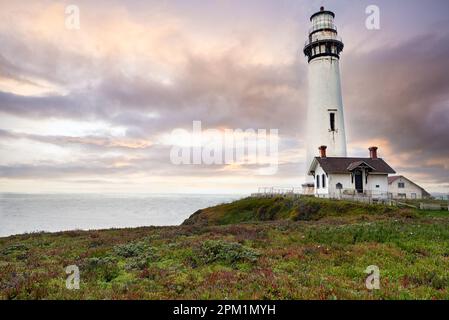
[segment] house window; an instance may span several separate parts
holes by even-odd
[[[320,177],[318,174],[316,177],[316,188],[319,189],[320,187]]]
[[[405,188],[405,183],[403,182],[399,182],[398,184],[398,188]]]
[[[340,190],[343,189],[343,185],[341,183],[337,183],[336,185],[336,189]]]
[[[406,194],[404,193],[398,193],[398,198],[405,199],[406,199]]]
[[[380,185],[376,185],[376,188],[380,188]]]
[[[322,174],[322,187],[325,188],[326,188],[326,178],[325,174]]]
[[[333,113],[330,113],[330,131],[333,131],[331,132],[335,131],[335,113],[331,112]]]

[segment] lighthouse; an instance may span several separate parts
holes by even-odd
[[[310,19],[312,25],[308,33],[308,38],[304,47],[304,53],[308,60],[308,102],[307,115],[306,170],[308,170],[314,158],[319,153],[318,148],[322,146],[327,146],[327,156],[332,157],[346,157],[347,155],[343,105],[341,89],[339,61],[344,45],[341,39],[338,35],[337,28],[334,23],[335,14],[321,7],[319,11],[313,14]],[[306,175],[306,182],[310,183],[314,177]]]

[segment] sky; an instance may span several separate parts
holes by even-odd
[[[449,192],[449,7],[448,0],[415,1],[411,0],[377,1],[371,0],[311,1],[289,0],[211,0],[145,1],[141,0],[51,1],[0,0],[0,192],[53,193],[65,192],[138,193],[250,193],[263,186],[298,187],[304,182],[305,162],[305,125],[307,101],[307,60],[301,52],[310,23],[309,18],[322,5],[335,12],[338,29],[345,45],[340,62],[349,156],[368,156],[368,146],[378,145],[380,154],[398,173],[406,176],[431,192]],[[261,173],[259,165],[253,163],[203,164],[174,164],[169,155],[173,147],[185,143],[172,135],[174,129],[192,130],[192,121],[201,121],[203,129],[268,129],[278,129],[278,170],[273,174]],[[380,10],[380,30],[368,30],[365,25],[368,5],[377,5]],[[65,12],[70,4],[79,8],[79,28],[68,27],[73,11]]]

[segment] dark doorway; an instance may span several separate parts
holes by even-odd
[[[355,187],[358,193],[362,193],[363,191],[363,178],[362,171],[358,170],[356,170],[355,172],[354,170],[355,180]]]

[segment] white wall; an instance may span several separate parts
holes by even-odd
[[[329,174],[326,178],[326,185],[323,189],[322,182],[322,175],[325,173],[321,166],[318,164],[315,170],[315,179],[314,183],[315,187],[315,195],[318,197],[337,197],[340,193],[336,186],[338,183],[342,183],[342,190],[346,189],[355,190],[355,178],[353,182],[350,173],[344,174]],[[388,174],[369,174],[367,184],[366,181],[366,176],[364,171],[363,174],[363,189],[372,192],[372,197],[387,197],[388,189]],[[317,188],[316,180],[316,176],[320,176],[320,188]]]
[[[322,145],[327,145],[327,155],[332,156],[347,157],[343,109],[340,78],[339,59],[332,57],[314,58],[309,64],[308,83],[308,98],[307,121],[307,153],[306,170],[308,170],[315,156],[319,154],[318,148]],[[334,112],[336,116],[335,120],[336,132],[330,132],[330,119],[329,112]],[[313,177],[309,176],[306,179],[309,183]],[[329,109],[336,109],[337,111],[329,111]]]
[[[387,197],[388,191],[388,175],[386,174],[372,174],[372,173],[368,175],[368,183],[363,187],[371,191],[373,196],[378,196],[383,195],[381,196]]]
[[[338,195],[340,191],[336,188],[336,184],[341,183],[343,189],[354,189],[354,185],[351,181],[351,177],[349,173],[347,174],[331,174],[329,177],[329,193],[332,195]]]
[[[315,177],[314,181],[315,189],[315,195],[319,197],[327,197],[329,194],[329,183],[328,178],[325,173],[321,166],[318,163],[315,173]],[[325,187],[323,189],[322,178],[323,174],[324,174],[326,183]],[[316,177],[319,176],[320,180],[320,188],[317,188],[317,181]]]
[[[388,186],[388,191],[392,194],[393,198],[400,198],[398,194],[406,194],[406,198],[408,199],[412,199],[414,198],[413,194],[416,194],[416,199],[421,199],[422,197],[422,189],[407,179],[401,177],[397,179],[392,183],[392,184]],[[398,183],[403,183],[405,184],[404,188],[400,188],[398,187]]]

